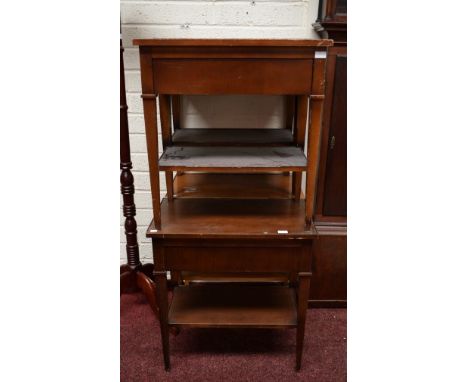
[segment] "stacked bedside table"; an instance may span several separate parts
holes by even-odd
[[[170,369],[169,348],[169,328],[174,327],[243,327],[297,328],[296,369],[300,369],[312,262],[312,246],[316,233],[312,220],[315,195],[324,93],[324,72],[327,50],[332,40],[134,40],[140,51],[142,91],[153,206],[153,220],[147,231],[147,236],[152,238],[155,267],[154,273],[164,355],[165,368]],[[286,129],[181,129],[179,109],[182,95],[224,95],[228,94],[263,95],[283,95],[287,97],[289,114]],[[193,283],[176,285],[170,306],[167,291],[167,270],[179,281],[181,273],[245,275],[268,278],[282,275],[284,283]],[[156,104],[159,99],[163,153],[159,157]],[[166,174],[167,195],[160,204],[159,171]],[[306,174],[305,199],[301,197],[302,172]]]

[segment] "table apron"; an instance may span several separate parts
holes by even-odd
[[[156,259],[164,262],[165,269],[177,271],[214,272],[303,272],[310,271],[311,267],[312,246],[299,246],[295,247],[182,247],[164,247],[163,252],[163,259]]]
[[[312,68],[313,60],[308,59],[290,60],[237,60],[196,59],[192,60],[153,60],[154,82],[154,89],[159,94],[254,94],[258,95],[265,94],[279,95],[292,94],[311,94],[312,80]]]

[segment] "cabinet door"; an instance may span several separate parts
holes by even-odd
[[[347,214],[347,68],[346,47],[333,48],[330,54],[327,69],[327,89],[323,120],[323,130],[317,202],[316,211],[316,221],[325,221],[342,220]]]
[[[334,216],[346,216],[347,204],[347,184],[347,124],[347,60],[346,55],[336,55],[335,76],[333,95],[332,111],[331,115],[328,151],[326,167],[325,188],[325,195],[323,207],[323,214]]]

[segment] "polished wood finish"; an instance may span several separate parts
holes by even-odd
[[[123,264],[120,268],[120,294],[125,293],[133,293],[142,290],[138,277],[143,277],[149,280],[152,280],[153,267],[153,263],[146,263],[136,268],[136,270],[131,268],[128,264]]]
[[[270,199],[215,199],[201,198],[191,199],[175,198],[171,203],[165,197],[161,204],[162,219],[165,223],[160,230],[156,228],[153,221],[148,228],[147,236],[161,239],[176,238],[244,238],[269,239],[274,238],[280,240],[312,238],[316,232],[314,226],[305,228],[304,200],[297,202],[293,200],[280,199],[276,200]],[[287,232],[278,234],[278,230]]]
[[[298,307],[297,311],[298,317],[298,322],[296,336],[296,370],[300,370],[301,366],[303,346],[305,327],[306,316],[307,306],[307,298],[310,288],[311,272],[299,272],[298,275],[299,279],[298,298]]]
[[[313,210],[316,197],[316,183],[317,179],[321,132],[323,99],[322,97],[315,97],[311,96],[309,100],[309,123],[307,143],[307,155],[308,159],[307,166],[306,191],[306,222],[309,226],[312,222]],[[325,68],[325,60],[316,60],[314,64],[313,89],[313,93],[317,95],[323,95],[325,86],[324,76]]]
[[[152,279],[153,265],[149,263],[142,265],[139,258],[139,250],[137,237],[136,208],[134,202],[134,179],[131,171],[132,167],[130,145],[126,95],[124,68],[122,40],[120,43],[120,157],[121,179],[121,190],[123,202],[123,213],[125,217],[125,230],[126,242],[127,264],[120,266],[120,294],[125,293],[131,293],[140,290],[145,294],[154,313],[158,315],[159,311],[155,294],[155,286]]]
[[[152,239],[155,268],[154,275],[164,357],[165,369],[170,369],[168,334],[171,327],[187,326],[292,326],[297,329],[296,352],[296,368],[300,369],[312,259],[312,246],[317,234],[312,220],[316,188],[316,179],[319,156],[322,106],[324,97],[324,72],[327,50],[333,43],[328,40],[134,40],[140,52],[142,91],[151,180],[154,219],[146,233]],[[206,131],[187,132],[180,128],[180,96],[186,94],[235,94],[282,95],[287,97],[285,125],[281,132],[238,132],[237,139],[232,131],[215,132],[209,139]],[[175,172],[184,179],[220,179],[224,176],[235,177],[258,175],[264,179],[282,186],[272,192],[282,194],[283,198],[273,198],[259,188],[253,192],[244,190],[245,197],[229,196],[225,186],[214,186],[209,183],[197,191],[199,197],[190,197],[190,185],[181,178],[181,186],[176,178],[173,190],[168,184],[169,195],[159,204],[159,171]],[[184,272],[188,274],[198,273],[258,275],[267,273],[287,275],[286,286],[257,285],[255,292],[243,293],[249,286],[239,286],[232,281],[223,283],[224,293],[217,293],[213,285],[192,285],[181,287]],[[158,96],[161,110],[161,128],[164,152],[158,159],[156,105]],[[301,198],[297,175],[292,183],[290,172],[306,172],[306,187],[305,200]],[[174,305],[169,309],[166,272],[174,276]],[[307,157],[303,154],[307,125],[308,129]],[[218,197],[203,197],[203,192],[218,193]],[[271,171],[271,176],[283,176],[283,181],[267,177]],[[231,191],[231,195],[242,192],[238,186]],[[208,175],[186,173],[191,171],[211,173]],[[218,147],[212,143],[220,140]]]
[[[159,310],[157,301],[156,296],[156,286],[153,280],[142,273],[138,273],[137,278],[137,283],[139,287],[144,294],[150,306],[157,317],[159,316]]]
[[[175,189],[175,197],[186,198],[226,198],[230,199],[234,198],[241,199],[290,199],[293,197],[291,193],[291,176],[286,177],[282,174],[278,173],[274,174],[231,174],[185,173],[176,176],[174,185]],[[288,274],[270,274],[260,273],[236,274],[230,273],[182,272],[181,277],[186,284],[197,282],[203,283],[210,282],[225,282],[227,283],[240,281],[247,282],[263,283],[268,282],[288,282]]]
[[[123,214],[125,217],[124,229],[125,228],[126,245],[127,263],[120,267],[120,294],[136,292],[139,289],[143,289],[144,283],[142,280],[145,279],[147,283],[151,282],[151,277],[153,269],[153,264],[148,264],[142,265],[139,256],[139,249],[137,235],[136,208],[134,202],[134,179],[131,171],[132,167],[130,145],[128,121],[124,69],[122,41],[120,41],[120,145],[121,191],[123,202]]]
[[[311,94],[312,78],[311,70],[314,60],[314,52],[324,51],[333,44],[331,40],[272,40],[194,40],[134,40],[134,44],[140,46],[140,54],[151,56],[153,63],[152,71],[159,74],[154,77],[152,85],[155,93],[176,95],[187,94],[278,94],[284,95]]]
[[[180,124],[181,104],[181,99],[180,95],[173,95],[169,98],[171,98],[171,106],[173,121],[173,126],[174,132],[177,132],[180,128]]]
[[[172,140],[175,145],[192,146],[265,146],[285,146],[293,144],[293,136],[291,130],[283,129],[224,129],[202,128],[185,128],[177,130],[173,135]]]
[[[259,174],[228,174],[206,173],[183,173],[176,176],[174,180],[174,196],[178,198],[212,198],[245,199],[291,199],[293,196],[291,190],[291,177],[285,177],[282,173]]]
[[[214,60],[200,59],[180,62],[175,66],[171,60],[159,60],[154,63],[154,71],[160,74],[155,79],[155,91],[164,94],[212,94],[222,95],[227,94],[276,94],[280,95],[287,94],[310,94],[312,77],[311,69],[313,60],[280,60],[274,62],[255,61],[251,60],[240,64],[235,60]],[[200,80],[206,77],[209,72],[209,81]],[[287,78],[289,81],[277,81],[282,78]]]
[[[159,105],[161,124],[161,131],[163,148],[169,147],[172,143],[171,110],[170,96],[162,94],[159,97]]]
[[[120,266],[120,296],[124,293],[133,293],[137,291],[138,291],[137,283],[136,278],[136,273],[128,264],[124,264]]]
[[[294,96],[286,96],[285,99],[285,111],[284,115],[285,119],[285,124],[284,128],[290,131],[291,132],[293,132],[294,128],[294,121],[295,109],[296,97]]]
[[[200,54],[203,48],[217,47],[237,53],[233,48],[240,47],[249,47],[258,48],[272,52],[272,50],[264,49],[273,47],[273,52],[277,52],[280,47],[293,47],[292,54],[296,53],[298,47],[326,47],[334,45],[331,40],[289,39],[275,39],[271,40],[265,39],[134,39],[133,45],[155,47],[170,47],[169,54],[173,55],[178,53],[176,47],[192,47],[195,54]],[[250,56],[259,52],[251,51],[246,51],[242,50],[241,52]],[[185,49],[180,52],[188,52]]]
[[[145,296],[151,308],[159,320],[160,315],[157,296],[156,284],[153,280],[153,273],[154,269],[153,264],[148,263],[143,265],[141,271],[133,272],[136,277],[136,282],[139,289]],[[174,327],[169,328],[170,333],[175,336],[179,334],[180,330],[181,329]]]
[[[241,282],[244,284],[257,284],[264,285],[264,283],[268,283],[279,284],[277,283],[287,284],[289,281],[288,275],[284,273],[214,273],[192,272],[184,272],[182,278],[185,285],[200,283],[200,284],[213,283],[219,284],[220,283],[234,283]]]
[[[335,40],[335,46],[330,48],[328,53],[326,81],[327,85],[324,107],[324,119],[322,137],[322,144],[320,156],[316,209],[314,219],[317,223],[329,225],[346,225],[347,205],[346,196],[347,166],[347,129],[346,125],[347,105],[347,73],[346,58],[347,54],[346,41],[347,18],[346,11],[346,0],[320,0],[319,18],[314,26],[324,39],[330,37]]]
[[[346,227],[334,226],[316,226],[318,237],[314,242],[313,251],[313,257],[311,286],[309,298],[309,306],[318,307],[346,307],[347,293],[347,232]]]
[[[325,40],[161,40],[134,40],[135,44],[140,46],[140,53],[143,99],[153,204],[154,223],[157,228],[162,227],[159,206],[160,191],[158,170],[171,171],[189,171],[190,167],[180,163],[186,156],[171,152],[181,150],[174,147],[167,147],[159,165],[157,155],[157,124],[155,116],[155,101],[158,94],[164,100],[166,95],[195,94],[259,94],[308,95],[311,111],[308,145],[307,167],[302,163],[298,166],[295,155],[278,155],[281,159],[270,156],[273,161],[282,165],[269,166],[262,163],[258,166],[249,160],[239,166],[250,172],[273,171],[278,168],[284,171],[307,171],[306,213],[305,224],[311,225],[315,195],[315,184],[321,121],[321,107],[323,99],[324,67],[326,52],[332,41]],[[222,167],[222,157],[220,162],[205,161],[205,166],[195,163],[195,171],[222,171],[223,167],[231,172],[243,172],[232,163]],[[167,175],[169,198],[172,198],[172,178]],[[298,177],[296,177],[294,194],[299,199]],[[264,152],[258,151],[257,159],[262,160]],[[287,164],[287,159],[295,161],[292,165]],[[234,160],[242,161],[242,155]],[[169,163],[165,160],[170,159],[175,162]]]
[[[169,335],[168,312],[168,301],[166,272],[163,265],[160,261],[155,261],[155,269],[153,273],[154,278],[156,283],[156,294],[159,316],[159,323],[161,334],[163,349],[163,353],[165,369],[170,370],[169,348]],[[153,246],[153,252],[156,260],[156,255],[155,250],[156,246]]]
[[[126,97],[124,69],[122,40],[120,43],[120,164],[121,174],[120,178],[122,199],[123,199],[123,214],[125,217],[125,231],[126,241],[127,265],[133,270],[142,265],[139,258],[139,250],[137,238],[137,224],[135,219],[136,209],[134,202],[134,179],[131,171],[132,167],[130,148],[129,134]]]
[[[183,171],[199,171],[220,172],[224,173],[233,172],[257,172],[280,171],[306,171],[307,160],[303,152],[299,148],[293,147],[220,147],[213,146],[207,147],[197,147],[171,146],[164,151],[159,161],[159,166],[161,170]]]
[[[305,138],[307,126],[308,101],[308,97],[304,96],[298,96],[295,103],[295,108],[294,129],[293,129],[295,145],[304,151],[305,143]],[[299,200],[301,196],[302,184],[302,173],[297,172],[293,174],[293,192],[296,200]]]
[[[309,299],[309,306],[318,307],[346,307],[347,292],[346,287],[346,238],[347,210],[346,195],[347,165],[347,132],[346,120],[347,110],[346,103],[347,83],[346,79],[347,33],[346,1],[338,0],[320,0],[319,18],[314,26],[323,38],[334,38],[334,46],[329,48],[326,72],[326,88],[323,112],[323,124],[320,155],[316,205],[314,215],[314,221],[317,227],[318,239],[314,243],[314,259],[312,284]]]
[[[323,199],[322,214],[326,216],[346,216],[347,212],[347,189],[346,185],[347,179],[347,128],[346,130],[347,101],[346,97],[347,91],[346,87],[347,79],[346,54],[337,54],[336,57],[332,110],[337,111],[331,114],[330,123],[328,133],[330,145],[327,154],[326,168],[327,168],[323,193],[324,197]]]
[[[144,116],[148,158],[150,173],[150,180],[152,195],[153,220],[156,227],[161,227],[160,208],[160,192],[159,177],[158,154],[158,134],[156,112],[156,96],[154,93],[152,66],[152,61],[150,56],[146,54],[141,54],[140,59],[142,86],[143,95],[142,96],[143,102]]]
[[[256,273],[262,272],[267,273],[296,272],[305,271],[301,263],[302,247],[312,245],[310,237],[308,240],[279,240],[271,239],[261,242],[257,240],[250,241],[237,239],[233,239],[221,241],[209,240],[197,240],[185,241],[172,239],[165,242],[165,255],[166,267],[171,270],[200,272],[213,271],[227,273],[233,272]],[[298,280],[290,280],[294,283]]]
[[[169,236],[163,234],[160,238],[152,237],[156,271],[157,291],[165,367],[168,371],[170,367],[169,354],[169,327],[200,325],[205,327],[235,325],[277,326],[280,322],[276,319],[268,318],[254,306],[246,307],[244,303],[250,299],[246,293],[239,293],[239,289],[233,288],[225,297],[221,310],[225,313],[217,314],[209,314],[215,307],[212,297],[198,295],[196,304],[188,302],[176,304],[169,314],[165,275],[167,270],[183,270],[195,272],[206,271],[214,271],[242,273],[250,272],[285,273],[290,275],[290,286],[299,285],[295,308],[283,304],[279,305],[276,299],[263,308],[273,310],[278,314],[284,315],[289,310],[288,316],[297,315],[297,324],[296,359],[296,368],[300,368],[305,324],[305,311],[307,306],[308,283],[312,261],[311,252],[314,235],[309,234],[301,240],[283,240],[280,234],[259,240],[254,237],[248,239],[236,234],[220,235],[219,240],[191,234],[184,238],[176,234]],[[226,313],[236,311],[240,313],[249,311],[252,317],[232,317]],[[209,285],[185,287],[192,296],[192,289],[210,287]],[[293,295],[294,289],[283,286],[285,292],[288,288]],[[203,298],[207,299],[207,305],[203,306]],[[233,287],[238,285],[225,284],[225,287]],[[201,304],[202,308],[198,310],[194,307]],[[221,285],[216,285],[213,290],[219,289]],[[263,285],[255,287],[262,288],[269,286]],[[176,199],[170,204],[176,204],[178,200]],[[177,314],[174,319],[174,308]],[[259,303],[257,296],[254,300]],[[232,321],[237,320],[237,324]]]
[[[169,312],[169,325],[196,327],[236,327],[240,328],[253,327],[295,327],[297,323],[295,294],[293,289],[286,286],[255,286],[240,284],[219,284],[214,287],[205,285],[193,287],[184,286],[175,288],[173,300]]]
[[[159,105],[161,124],[161,130],[163,149],[165,149],[172,144],[172,137],[171,114],[171,101],[170,96],[166,95],[159,95]],[[173,173],[170,171],[166,171],[165,174],[167,197],[172,201],[173,193]]]
[[[318,196],[316,206],[315,221],[321,223],[334,222],[346,223],[347,195],[346,191],[347,169],[347,139],[346,116],[347,109],[346,104],[346,47],[337,47],[330,52],[327,64],[327,80],[326,99],[324,107],[324,124],[319,166],[318,189]]]

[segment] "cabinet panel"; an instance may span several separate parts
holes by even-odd
[[[154,60],[154,72],[159,74],[155,79],[155,91],[161,94],[265,94],[310,94],[312,81],[312,60],[301,59],[291,60],[214,60]]]
[[[310,305],[320,307],[341,307],[345,306],[347,297],[347,237],[345,232],[342,234],[319,234],[318,239],[314,241],[311,285],[309,297],[309,301]]]
[[[212,270],[216,272],[272,272],[305,271],[308,269],[301,269],[301,262],[303,262],[303,254],[300,247],[263,247],[259,246],[253,247],[230,247],[182,246],[180,247],[165,247],[165,260],[167,269],[178,271],[207,272],[207,270]]]
[[[315,219],[316,223],[346,223],[347,207],[347,82],[347,68],[346,47],[335,47],[329,50],[329,58],[327,65],[326,93],[323,117],[323,129],[321,147]]]
[[[323,209],[323,215],[336,216],[346,216],[347,212],[347,125],[347,68],[346,55],[337,55],[335,67],[335,76],[333,94],[332,112],[330,122],[329,143],[326,167],[324,198]]]

